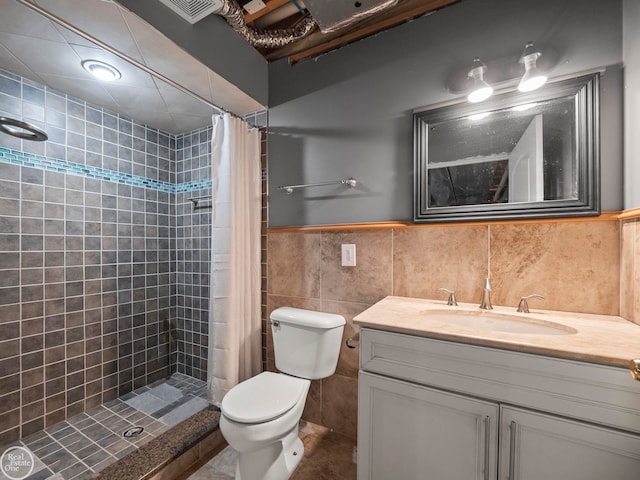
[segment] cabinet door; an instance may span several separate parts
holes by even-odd
[[[498,404],[474,399],[360,371],[359,379],[358,454],[358,480],[418,479],[423,480],[494,480],[496,476]]]
[[[585,423],[512,407],[502,407],[501,412],[499,474],[499,480],[638,480],[640,476],[640,436]]]

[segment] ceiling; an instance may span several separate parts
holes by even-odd
[[[0,0],[0,68],[131,118],[145,124],[173,134],[184,133],[211,124],[211,115],[216,112],[210,105],[198,100],[39,14],[14,0]],[[206,101],[239,115],[262,111],[265,107],[182,50],[161,33],[118,4],[109,0],[33,0],[36,4],[85,32],[89,32],[101,41],[192,91]],[[101,82],[81,68],[81,61],[86,59],[102,60],[114,66],[122,73],[122,79],[112,83]]]
[[[268,61],[286,58],[292,63],[306,60],[406,22],[418,17],[454,3],[461,0],[398,0],[396,4],[382,10],[369,16],[365,16],[333,32],[324,33],[318,28],[314,29],[310,34],[284,47],[271,49],[257,48]],[[304,6],[303,0],[263,0],[265,7],[254,14],[245,13],[245,20],[248,26],[260,31],[292,28],[311,12],[313,17],[312,7],[305,9],[301,12],[296,5]],[[320,4],[330,4],[330,0],[312,0]],[[341,3],[345,0],[331,0],[335,3]],[[354,4],[364,3],[355,0]],[[326,11],[333,7],[325,7]]]
[[[211,103],[240,116],[264,110],[264,106],[196,59],[142,19],[113,0],[28,0],[39,7],[161,75],[170,79],[198,96],[199,100],[115,55],[15,0],[0,0],[0,68],[148,125],[173,134],[188,132],[211,124],[211,115],[216,112]],[[308,59],[436,10],[460,0],[398,0],[395,4],[377,13],[348,24],[330,33],[324,33],[315,25],[309,34],[279,48],[255,48],[269,61],[287,57],[291,63]],[[275,29],[290,29],[303,22],[311,22],[302,0],[262,0],[264,7],[251,14],[243,12],[246,25],[258,32],[269,32]],[[118,82],[104,83],[94,78],[81,67],[81,61],[87,59],[102,60],[116,67],[123,75]],[[326,13],[334,8],[329,0],[306,0],[323,5]],[[176,15],[177,21],[182,22],[173,11],[166,9],[166,15]],[[361,0],[365,4],[384,0]]]

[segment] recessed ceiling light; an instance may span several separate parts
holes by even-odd
[[[103,81],[112,81],[117,80],[121,78],[121,73],[114,67],[106,63],[96,60],[84,60],[81,64],[84,69],[99,79]]]

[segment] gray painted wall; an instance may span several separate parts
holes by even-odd
[[[121,4],[163,33],[174,42],[210,68],[260,103],[266,106],[267,100],[268,71],[266,60],[227,24],[223,18],[217,15],[210,15],[192,25],[160,2],[153,0],[116,0]]]
[[[640,80],[640,30],[638,26],[640,22],[640,2],[636,0],[624,0],[623,53],[625,72],[625,87],[624,91],[625,113],[625,129],[624,154],[625,162],[624,205],[625,209],[640,207],[640,134]]]
[[[557,49],[561,57],[551,76],[560,76],[598,67],[615,65],[603,78],[602,115],[602,207],[606,210],[622,209],[622,78],[619,68],[622,58],[622,0],[544,0],[533,2],[522,0],[468,0],[307,62],[291,66],[285,60],[269,64],[269,225],[275,226],[407,220],[412,218],[412,110],[417,107],[457,99],[444,86],[450,71],[466,67],[475,55],[487,61],[519,54],[528,40]],[[328,181],[354,176],[361,184],[354,192],[340,187],[301,190],[289,196],[275,189],[279,185]]]

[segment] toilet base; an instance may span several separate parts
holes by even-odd
[[[239,453],[235,479],[238,480],[288,480],[302,459],[304,452],[304,447],[302,442],[298,436],[298,425],[294,429],[281,440],[256,451],[251,452]]]

